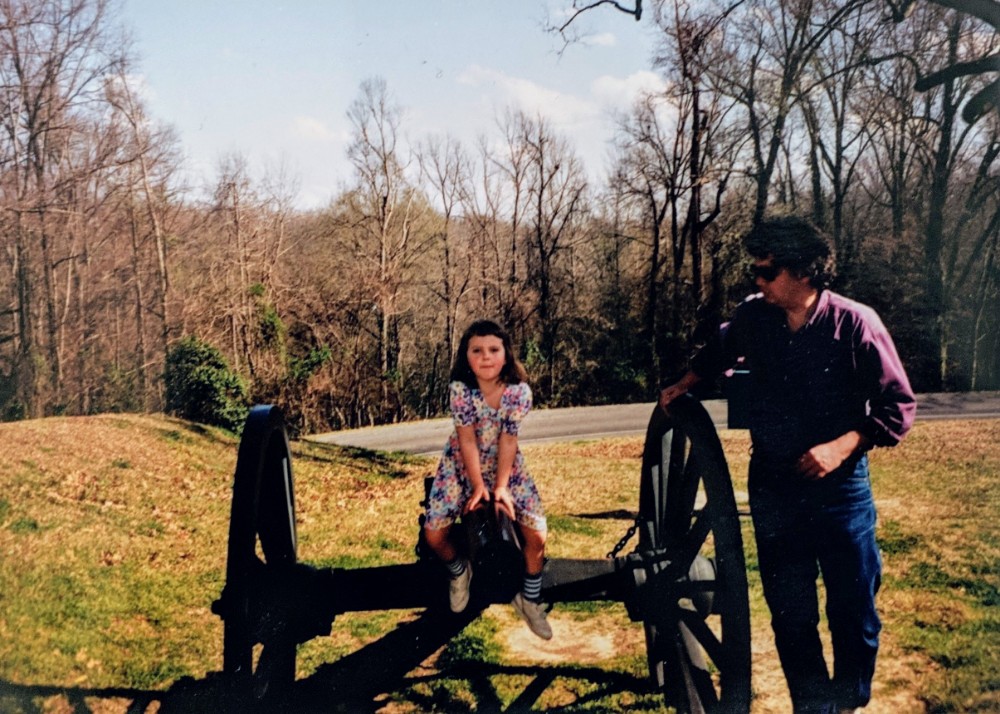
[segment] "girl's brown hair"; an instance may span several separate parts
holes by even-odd
[[[501,339],[505,353],[505,363],[500,374],[500,379],[507,384],[514,384],[523,382],[527,380],[527,375],[523,367],[516,357],[510,337],[504,328],[492,320],[481,319],[473,322],[466,330],[460,340],[450,376],[450,381],[461,381],[471,388],[478,388],[478,382],[469,363],[467,353],[470,340],[474,337],[494,336]]]

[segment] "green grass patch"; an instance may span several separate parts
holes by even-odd
[[[553,531],[557,531],[561,534],[571,534],[580,536],[595,537],[601,534],[602,530],[591,521],[584,518],[571,516],[556,515],[547,516],[548,527]]]
[[[22,517],[14,520],[10,527],[10,531],[16,534],[27,534],[34,533],[42,529],[37,520],[30,517]]]
[[[558,606],[560,613],[564,613],[576,615],[589,616],[603,613],[607,613],[610,609],[619,607],[619,605],[611,603],[607,601],[598,601],[587,601],[560,603]]]
[[[919,535],[910,532],[906,532],[903,526],[899,521],[891,520],[883,520],[877,535],[879,547],[884,554],[897,555],[909,553],[920,545],[921,541]]]
[[[969,422],[949,421],[918,425],[897,452],[875,452],[873,463],[876,498],[881,500],[878,538],[885,562],[882,611],[886,629],[904,650],[935,663],[921,679],[919,695],[931,712],[994,711],[1000,709],[1000,627],[1000,534],[996,506],[1000,499],[1000,446],[1000,421]]]
[[[481,617],[469,625],[446,645],[438,658],[438,667],[446,669],[468,663],[500,664],[502,649],[497,642],[498,627],[493,619],[489,617]]]

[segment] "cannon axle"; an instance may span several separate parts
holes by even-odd
[[[426,562],[355,569],[321,569],[302,563],[270,568],[258,560],[252,577],[256,585],[243,601],[226,588],[212,606],[212,611],[224,620],[230,617],[246,617],[245,626],[254,642],[273,641],[286,634],[298,644],[329,633],[336,616],[349,612],[442,608],[446,603],[443,575],[439,567]],[[645,621],[670,601],[687,602],[691,608],[705,616],[710,614],[715,584],[713,562],[700,557],[696,562],[700,578],[684,577],[676,581],[665,578],[670,562],[663,559],[664,553],[650,551],[610,560],[585,560],[557,559],[547,562],[543,575],[543,599],[549,603],[596,601],[620,601],[626,604],[634,622]],[[481,608],[509,602],[518,584],[512,581],[507,588],[482,587],[478,579],[473,589],[473,603]]]

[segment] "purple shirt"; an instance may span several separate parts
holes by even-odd
[[[807,323],[795,333],[788,328],[784,310],[766,303],[760,295],[751,296],[737,308],[730,323],[693,358],[692,370],[701,377],[711,378],[736,365],[741,358],[750,372],[749,413],[754,456],[778,462],[794,460],[811,447],[832,440],[855,429],[879,446],[894,446],[911,428],[916,410],[915,398],[891,337],[876,312],[869,307],[825,289],[819,293],[817,308]]]

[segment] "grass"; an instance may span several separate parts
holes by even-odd
[[[238,442],[230,434],[162,416],[57,418],[0,425],[8,456],[0,485],[0,712],[141,711],[191,683],[204,682],[222,667],[222,623],[208,608],[223,588],[231,481]],[[885,628],[872,712],[1000,712],[1000,420],[920,422],[901,448],[874,452],[872,465],[885,570],[880,602]],[[643,633],[618,604],[584,603],[557,607],[552,616],[595,642],[611,641],[605,652],[569,648],[554,659],[533,640],[517,646],[524,629],[508,608],[493,607],[379,702],[385,712],[504,710],[538,687],[536,709],[581,712],[660,711],[660,699],[647,690]],[[412,562],[423,477],[433,469],[434,460],[297,442],[293,445],[300,560],[322,567],[351,567]],[[540,485],[550,516],[550,556],[601,559],[629,527],[637,503],[640,438],[526,446],[527,460]],[[339,615],[329,637],[315,638],[298,649],[298,677],[306,680],[418,615],[410,611]],[[744,518],[754,640],[754,714],[786,711],[788,706],[761,596],[751,529]],[[745,490],[747,438],[744,432],[721,432],[737,491]]]
[[[883,554],[886,563],[882,607],[903,651],[924,656],[930,661],[929,674],[921,684],[921,695],[931,712],[972,711],[1000,711],[1000,483],[1000,421],[972,422],[948,421],[915,429],[905,448],[906,459],[892,459],[890,454],[878,454],[876,489],[883,500],[882,517]]]

